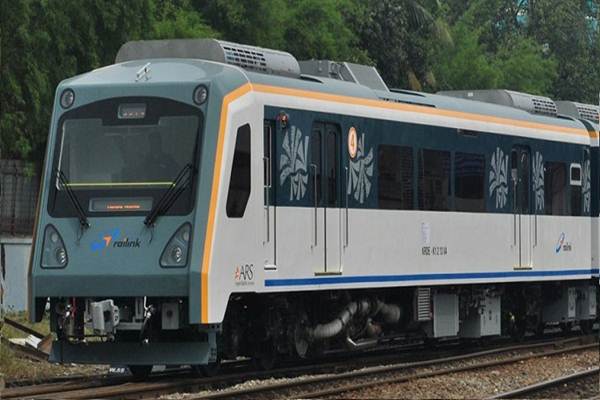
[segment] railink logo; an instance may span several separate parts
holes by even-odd
[[[125,240],[116,241],[114,242],[112,247],[123,248],[139,248],[141,245],[139,238],[134,239],[136,240],[131,240],[127,237],[123,239]]]
[[[110,247],[117,248],[137,248],[141,247],[141,243],[139,238],[131,239],[127,237],[120,240],[119,239],[121,235],[120,229],[116,228],[112,230],[101,234],[98,240],[93,241],[90,245],[91,250],[95,253]]]
[[[120,230],[117,228],[107,232],[101,234],[99,239],[91,243],[90,247],[93,252],[97,252],[104,249],[109,247],[113,241],[118,239],[120,235]]]
[[[572,251],[572,245],[571,243],[566,241],[566,236],[564,232],[560,234],[558,241],[555,248],[555,253],[557,254],[561,252],[561,251],[566,252]]]
[[[558,242],[555,249],[555,252],[558,253],[560,252],[564,243],[565,239],[565,234],[564,232],[560,234]]]

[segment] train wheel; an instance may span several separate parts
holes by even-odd
[[[148,377],[152,370],[153,366],[151,365],[131,365],[129,366],[128,367],[130,372],[135,380],[144,380]]]
[[[207,377],[213,377],[217,375],[220,371],[220,361],[216,362],[213,362],[206,365],[191,365],[192,370],[194,375],[198,376]]]
[[[221,367],[220,359],[219,361],[207,364],[208,365],[202,365],[200,368],[202,372],[203,375],[207,377],[213,377],[217,375],[220,371],[220,365]]]
[[[568,322],[564,322],[559,324],[561,331],[566,334],[571,332],[572,328],[572,323]]]
[[[535,332],[537,337],[541,337],[544,336],[545,328],[545,323],[541,322],[539,322],[536,327],[536,331]]]
[[[272,340],[267,340],[269,341],[262,342],[258,351],[254,358],[254,362],[258,369],[265,370],[270,370],[274,368],[277,363],[278,359],[277,352],[274,344]]]
[[[580,321],[580,329],[583,335],[589,335],[592,333],[593,329],[593,324],[594,324],[593,320],[584,320]]]
[[[519,342],[524,340],[527,328],[527,324],[525,320],[521,319],[516,319],[511,321],[511,325],[509,327],[509,333],[512,339]]]

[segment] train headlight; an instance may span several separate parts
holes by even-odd
[[[75,99],[75,94],[73,90],[71,89],[65,89],[62,93],[60,97],[60,104],[62,108],[66,109],[70,108],[73,104]]]
[[[66,266],[68,262],[68,255],[62,238],[54,226],[48,225],[45,230],[43,244],[43,252],[41,262],[41,266],[44,268],[62,268]]]
[[[208,96],[208,89],[205,85],[200,85],[195,88],[195,89],[193,93],[193,99],[194,103],[198,105],[202,105],[207,100]]]
[[[170,239],[162,253],[160,260],[161,267],[184,267],[187,263],[188,254],[191,231],[191,225],[187,223],[180,227]]]
[[[55,255],[56,260],[58,263],[58,264],[62,266],[66,264],[67,259],[66,250],[63,248],[61,247],[56,250]]]
[[[182,262],[183,258],[183,251],[181,247],[177,246],[176,246],[172,248],[171,255],[172,259],[178,264]]]

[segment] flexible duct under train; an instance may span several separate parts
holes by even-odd
[[[319,324],[309,330],[309,335],[312,340],[321,340],[331,338],[336,336],[343,331],[354,316],[359,315],[373,315],[371,316],[381,315],[384,322],[389,324],[396,323],[400,320],[401,310],[399,306],[391,304],[386,304],[378,300],[372,302],[367,299],[363,299],[358,301],[354,301],[348,304],[338,315],[334,320],[324,324]]]

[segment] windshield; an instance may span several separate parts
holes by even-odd
[[[104,125],[101,118],[77,119],[68,119],[64,121],[61,148],[59,158],[59,169],[69,178],[69,184],[72,188],[115,187],[158,187],[171,185],[180,170],[187,164],[192,164],[199,123],[199,117],[189,116],[168,116],[160,117],[155,125]]]
[[[48,212],[54,217],[73,217],[78,215],[69,198],[67,188],[71,189],[85,214],[93,217],[108,216],[125,212],[129,215],[146,215],[173,184],[180,171],[189,166],[196,172],[199,164],[203,114],[199,109],[191,105],[164,98],[150,97],[123,97],[101,100],[66,112],[59,121],[52,163],[53,183],[48,203]],[[191,211],[194,203],[195,183],[193,179],[168,211],[167,215],[185,215]]]

